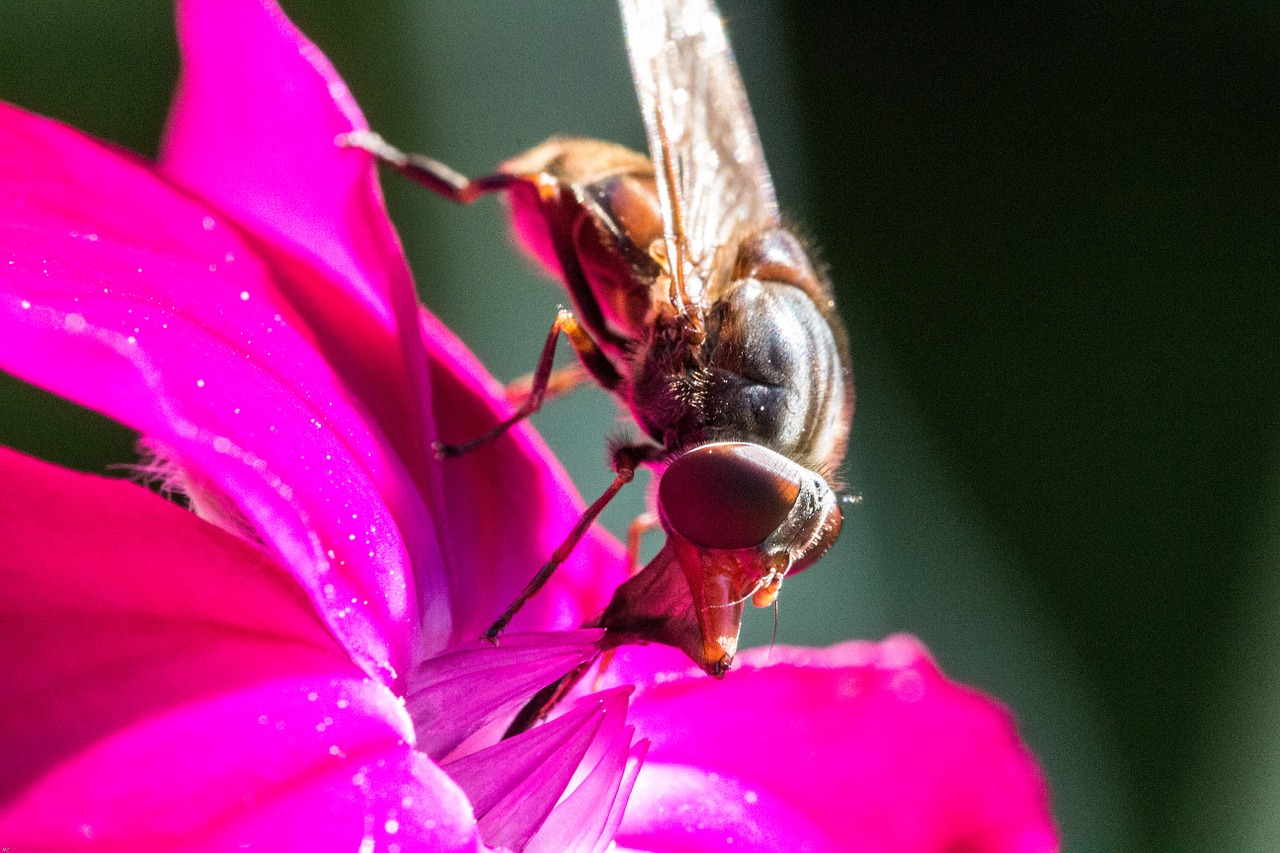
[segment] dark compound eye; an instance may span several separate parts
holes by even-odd
[[[758,445],[747,443],[716,443],[699,447],[679,457],[664,471],[659,485],[658,504],[663,517],[674,531],[694,544],[707,548],[729,550],[758,546],[783,524],[795,504],[804,470],[789,459]]]

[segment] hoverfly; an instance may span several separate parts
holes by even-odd
[[[345,144],[366,149],[399,172],[456,203],[470,203],[484,194],[505,192],[517,237],[565,286],[575,310],[558,312],[526,398],[510,418],[463,444],[437,447],[438,456],[456,455],[481,446],[539,408],[550,384],[556,341],[564,333],[586,372],[629,410],[644,437],[613,449],[614,483],[583,515],[555,554],[486,635],[494,641],[522,604],[546,582],[606,504],[643,464],[657,472],[656,516],[668,539],[658,556],[617,590],[607,610],[589,625],[606,628],[605,649],[636,642],[661,642],[681,649],[706,672],[720,678],[733,662],[745,600],[763,607],[773,602],[785,577],[812,564],[835,542],[843,517],[831,480],[845,453],[855,397],[845,335],[828,285],[797,238],[783,225],[745,91],[718,12],[709,0],[620,0],[632,72],[644,119],[649,157],[608,142],[556,137],[472,181],[434,160],[397,151],[374,134],[351,134]]]

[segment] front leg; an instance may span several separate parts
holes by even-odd
[[[647,443],[621,445],[613,450],[613,463],[616,474],[614,480],[602,495],[585,510],[560,546],[553,553],[549,559],[506,610],[484,634],[484,638],[494,643],[524,604],[546,584],[556,570],[569,556],[586,531],[621,488],[633,479],[635,471],[640,464],[658,458],[664,451],[659,445]]]
[[[381,162],[424,187],[457,204],[470,204],[482,195],[503,191],[525,179],[501,172],[475,179],[469,179],[446,165],[424,155],[408,154],[390,145],[380,135],[364,129],[343,134],[337,138],[337,144],[343,147],[359,148],[371,154]]]

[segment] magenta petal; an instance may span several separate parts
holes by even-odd
[[[4,799],[93,742],[179,704],[198,701],[248,684],[294,675],[352,678],[361,673],[334,641],[301,590],[256,547],[231,536],[134,484],[72,473],[0,447],[0,626],[0,799]]]
[[[42,778],[0,814],[0,835],[19,847],[55,848],[86,839],[133,849],[173,849],[180,844],[217,848],[356,850],[365,838],[402,841],[429,840],[441,850],[477,850],[476,831],[467,801],[445,774],[404,743],[404,716],[395,697],[382,684],[358,677],[321,680],[301,678],[269,683],[189,704],[147,719],[92,746]]]
[[[541,726],[445,765],[450,777],[466,792],[475,809],[482,836],[487,844],[520,850],[551,812],[590,749],[601,739],[607,747],[625,719],[628,689],[622,688],[585,698],[574,709]]]
[[[334,145],[335,136],[365,123],[342,81],[320,53],[269,0],[184,0],[178,9],[185,67],[162,154],[162,170],[253,229],[288,258],[276,260],[290,270],[298,263],[316,271],[302,288],[281,284],[300,316],[311,326],[326,357],[386,433],[430,505],[450,579],[454,642],[474,639],[507,606],[572,525],[583,508],[571,483],[527,426],[490,448],[439,467],[421,454],[437,428],[449,436],[475,436],[507,413],[500,389],[451,334],[431,318],[424,318],[422,342],[408,273],[384,211],[369,155]],[[515,624],[516,631],[574,627],[602,607],[625,573],[615,542],[593,531],[545,591],[526,608]],[[423,367],[423,343],[431,365]],[[405,524],[407,536],[418,526]]]
[[[602,756],[582,782],[556,806],[538,831],[525,847],[523,853],[558,853],[569,850],[592,851],[606,849],[618,827],[647,746],[646,741],[633,746],[634,727],[628,726],[617,732]]]
[[[703,768],[661,763],[651,758],[641,772],[640,784],[633,790],[625,823],[617,838],[625,848],[664,853],[722,850],[801,851],[808,853],[840,853],[847,850],[890,851],[909,848],[861,846],[831,835],[804,807],[795,805],[790,792],[782,792]],[[948,853],[969,848],[920,848],[920,853]],[[760,758],[765,767],[759,775],[767,775],[768,759]],[[859,794],[849,791],[850,800]]]
[[[429,841],[433,849],[476,850],[477,842],[469,804],[445,774],[408,746],[411,724],[399,700],[380,682],[367,678],[337,645],[300,587],[258,549],[131,483],[72,473],[0,447],[0,626],[0,838],[17,849],[62,849],[90,838],[113,849],[235,848],[245,842],[259,849],[356,849],[363,837],[398,835],[402,842]]]
[[[275,287],[276,277],[234,227],[159,181],[142,165],[53,122],[0,106],[0,352],[0,368],[131,425],[162,446],[197,480],[233,501],[251,528],[298,578],[335,632],[364,666],[388,679],[407,666],[418,622],[416,593],[428,607],[428,651],[449,634],[448,595],[441,562],[434,548],[416,549],[421,562],[412,573],[400,528],[430,535],[430,518],[397,457],[349,397],[343,380],[332,372]]]
[[[1020,743],[1008,712],[981,694],[947,681],[914,638],[897,636],[879,644],[852,642],[823,651],[775,648],[771,665],[765,652],[745,653],[722,683],[689,673],[658,675],[653,668],[633,700],[630,718],[652,745],[617,841],[624,846],[653,850],[685,850],[691,826],[709,827],[695,849],[738,849],[749,839],[811,839],[817,849],[926,853],[958,850],[1044,853],[1058,849],[1044,781],[1029,751]],[[623,649],[618,653],[620,674],[645,670],[648,649]],[[707,794],[710,782],[725,796]]]
[[[614,841],[623,821],[639,772],[645,760],[649,744],[647,740],[641,740],[632,746],[627,758],[623,776],[618,785],[618,790],[610,806],[610,812],[598,843],[593,853],[604,853],[608,850],[615,849]]]
[[[213,203],[277,247],[294,249],[326,271],[387,321],[391,316],[385,261],[397,252],[385,253],[370,239],[375,229],[387,232],[385,211],[358,209],[357,203],[375,197],[369,159],[338,147],[336,136],[366,124],[348,90],[321,52],[296,30],[273,0],[179,0],[177,14],[183,67],[160,158],[163,174]]]
[[[320,51],[296,29],[272,0],[181,0],[177,12],[183,67],[161,153],[161,172],[209,202],[266,242],[294,282],[284,282],[287,297],[314,331],[320,347],[390,440],[421,489],[426,487],[431,424],[426,418],[425,362],[417,335],[417,305],[410,274],[385,210],[371,159],[365,153],[338,147],[336,136],[367,125],[345,84]]]
[[[406,706],[415,723],[418,749],[435,758],[442,758],[455,749],[464,739],[501,715],[526,701],[536,692],[598,654],[597,643],[603,632],[597,629],[554,633],[507,634],[497,647],[483,640],[475,641],[426,661],[420,666],[406,698]]]

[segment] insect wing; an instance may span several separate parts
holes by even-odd
[[[717,249],[729,245],[745,226],[778,224],[776,199],[745,90],[718,12],[708,0],[620,0],[631,65],[657,180],[671,274],[682,283],[689,299],[700,303],[712,273]]]

